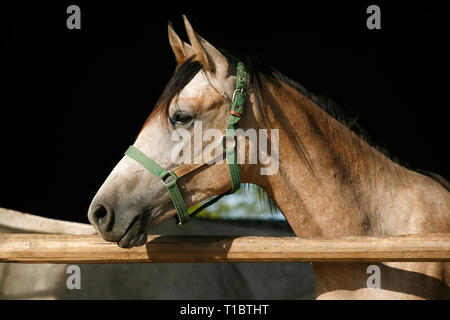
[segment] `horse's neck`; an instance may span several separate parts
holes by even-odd
[[[265,81],[262,93],[262,106],[270,127],[279,129],[279,153],[280,165],[278,174],[262,177],[257,181],[275,201],[298,236],[324,236],[386,234],[421,232],[414,225],[408,229],[401,229],[417,210],[417,206],[424,207],[423,199],[421,192],[428,187],[439,188],[434,181],[400,166],[370,146],[353,132],[337,121],[296,90],[286,85],[273,84],[269,81]],[[444,206],[435,210],[448,210],[450,205],[448,195]]]
[[[263,177],[252,171],[248,176],[256,177],[253,182],[262,186],[277,203],[297,236],[321,236],[328,237],[350,235],[380,235],[437,232],[450,232],[450,193],[434,180],[399,166],[373,148],[298,92],[287,85],[274,84],[264,78],[261,94],[263,110],[259,110],[253,102],[254,126],[259,127],[279,128],[279,173]],[[316,296],[325,299],[409,299],[414,296],[425,297],[430,294],[421,289],[426,288],[435,295],[440,293],[441,284],[436,284],[436,279],[445,279],[445,267],[438,263],[402,263],[380,264],[383,279],[389,279],[389,290],[376,290],[367,288],[368,269],[369,263],[314,263]]]

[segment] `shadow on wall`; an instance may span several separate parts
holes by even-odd
[[[314,291],[314,280],[312,268],[309,263],[166,263],[144,264],[80,264],[81,282],[81,289],[67,289],[66,280],[70,275],[66,273],[67,265],[47,264],[14,264],[0,263],[0,299],[7,299],[313,299]],[[295,236],[285,221],[228,221],[196,219],[179,229],[171,220],[152,229],[152,234],[212,235],[279,236]],[[5,229],[1,232],[14,232]]]

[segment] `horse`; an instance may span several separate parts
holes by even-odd
[[[370,144],[327,110],[317,96],[279,72],[248,57],[240,58],[215,47],[195,32],[187,18],[183,16],[189,43],[182,41],[169,21],[168,28],[169,42],[176,60],[175,72],[131,147],[138,155],[128,151],[111,172],[93,199],[88,211],[88,218],[104,240],[115,242],[122,248],[144,245],[148,229],[177,215],[180,223],[187,218],[183,207],[189,207],[214,196],[227,194],[236,187],[236,171],[238,183],[253,184],[263,189],[285,217],[297,237],[325,238],[347,236],[389,236],[420,233],[450,233],[450,183],[436,174],[421,172],[403,166]],[[316,299],[436,299],[449,298],[450,263],[432,262],[399,262],[379,263],[381,284],[377,288],[368,287],[367,280],[369,263],[349,263],[313,262]],[[225,133],[232,118],[237,128],[273,131],[278,129],[279,149],[275,154],[280,164],[276,174],[262,174],[262,170],[268,166],[267,162],[239,163],[220,161],[197,164],[185,164],[180,175],[175,175],[177,164],[168,152],[177,146],[171,134],[183,130],[193,136],[195,124],[200,122],[202,130],[215,129]],[[236,154],[246,154],[252,146],[248,136],[243,136],[244,143],[222,146],[223,151],[235,150]],[[236,96],[246,90],[240,107],[235,105]],[[245,68],[245,77],[239,76],[239,65]],[[236,89],[240,80],[243,87]]]

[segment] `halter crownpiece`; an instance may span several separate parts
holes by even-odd
[[[236,88],[233,93],[232,103],[225,134],[220,140],[216,148],[225,152],[226,158],[230,173],[231,187],[229,191],[215,197],[194,210],[190,213],[182,196],[176,181],[183,176],[201,167],[214,159],[203,160],[203,154],[201,164],[189,165],[183,165],[171,171],[167,171],[146,155],[134,146],[130,146],[125,153],[127,155],[136,161],[152,173],[162,181],[167,188],[170,196],[177,212],[176,220],[178,225],[185,224],[203,210],[217,201],[225,195],[231,194],[237,191],[240,187],[240,175],[236,157],[236,144],[231,148],[227,149],[223,143],[225,139],[231,139],[235,142],[235,129],[242,116],[246,93],[247,79],[247,73],[244,65],[241,61],[237,63]]]

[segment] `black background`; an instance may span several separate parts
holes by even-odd
[[[0,122],[1,151],[0,162],[0,206],[49,217],[83,222],[87,222],[86,212],[92,198],[106,177],[135,138],[174,70],[175,64],[167,39],[167,21],[171,20],[179,34],[186,39],[181,14],[186,14],[197,32],[213,44],[237,53],[254,55],[315,92],[329,96],[353,115],[359,114],[359,122],[376,142],[384,146],[393,154],[413,167],[429,170],[449,178],[448,133],[448,34],[445,29],[448,14],[443,8],[428,1],[416,4],[410,2],[354,1],[282,1],[178,3],[145,1],[99,2],[98,1],[19,2],[15,5],[1,5],[1,41],[0,74],[1,79]],[[382,30],[368,30],[366,26],[366,7],[374,3],[381,7]],[[71,3],[81,6],[81,30],[67,30],[66,25],[66,9]]]

